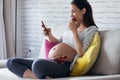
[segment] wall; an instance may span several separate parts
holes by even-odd
[[[17,52],[18,56],[31,57],[36,56],[39,54],[40,48],[42,44],[42,42],[44,38],[42,34],[41,21],[44,21],[47,27],[53,28],[52,29],[53,33],[59,28],[58,33],[61,33],[61,36],[65,30],[67,30],[68,23],[70,19],[70,4],[71,0],[18,0],[18,4],[17,19],[17,36],[18,34],[17,43]],[[119,9],[120,5],[120,0],[88,0],[92,6],[94,15],[94,18],[96,23],[100,30],[101,29],[120,29],[120,13]],[[55,34],[56,37],[59,37],[60,35]]]

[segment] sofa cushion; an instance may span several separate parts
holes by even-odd
[[[101,31],[100,34],[102,39],[102,43],[101,47],[100,54],[94,66],[90,71],[90,73],[95,74],[115,74],[120,73],[120,36],[119,38],[120,34],[120,30],[113,30],[111,31]]]
[[[1,68],[0,71],[0,80],[39,80],[37,79],[27,78],[23,78],[16,75],[10,71],[6,68]],[[40,78],[40,80],[41,80],[41,79]]]
[[[7,60],[0,60],[0,68],[2,68],[6,67],[6,64]]]
[[[26,78],[22,78],[17,76],[11,72],[6,68],[2,68],[1,70],[0,68],[0,80],[120,80],[120,75],[119,74],[115,75],[109,75],[103,76],[99,76],[93,75],[95,76],[85,76],[73,77],[69,77],[59,78],[45,79],[34,79]]]
[[[96,33],[88,49],[84,54],[82,57],[78,57],[73,68],[71,72],[71,76],[77,76],[86,74],[91,67],[92,67],[95,62],[99,52],[101,42],[100,37],[98,33]]]

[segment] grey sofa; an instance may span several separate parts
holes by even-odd
[[[54,79],[56,80],[120,80],[120,37],[119,39],[120,34],[120,30],[108,30],[104,31],[100,31],[100,34],[102,42],[101,46],[100,53],[97,60],[91,69],[89,70],[88,74],[87,74],[83,76],[73,77],[60,78],[56,78]],[[1,60],[0,63],[0,80],[34,80],[32,79],[27,79],[18,77],[12,73],[6,68],[5,69],[5,64],[7,60]],[[53,79],[51,79],[51,80],[55,80]]]

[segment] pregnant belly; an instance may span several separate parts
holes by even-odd
[[[49,53],[49,57],[50,59],[55,58],[59,56],[63,56],[66,55],[67,57],[67,59],[66,60],[71,62],[73,60],[76,53],[76,52],[73,48],[68,45],[64,43],[61,43],[57,45],[52,48]]]

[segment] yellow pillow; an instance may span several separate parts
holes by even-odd
[[[93,65],[95,62],[99,52],[101,41],[100,37],[98,33],[99,32],[96,32],[92,41],[89,48],[88,49],[84,54],[82,57],[77,58],[77,59],[73,68],[70,75],[73,76],[78,76],[86,74]]]

